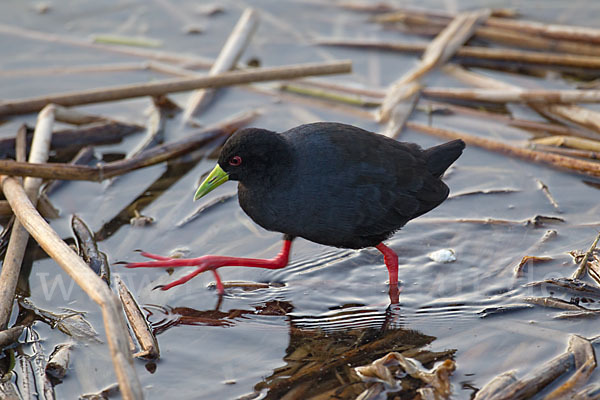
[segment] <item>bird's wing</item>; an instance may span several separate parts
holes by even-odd
[[[367,211],[360,214],[357,224],[356,232],[365,237],[382,235],[396,231],[409,221],[431,210],[445,200],[449,192],[448,188],[440,179],[433,176],[424,168],[420,159],[407,156],[401,158],[393,165],[388,165],[382,174],[374,174],[371,179],[379,182],[370,189],[381,192],[377,196],[378,202],[372,202],[373,196],[365,193],[361,203],[361,208]],[[359,197],[361,193],[359,189],[358,193]]]

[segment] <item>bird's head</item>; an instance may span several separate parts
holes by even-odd
[[[291,161],[291,157],[286,140],[282,135],[271,131],[255,128],[247,128],[237,132],[226,141],[220,153],[217,165],[197,189],[193,200],[197,200],[228,180],[238,181],[247,186],[258,185],[267,185],[282,174]]]

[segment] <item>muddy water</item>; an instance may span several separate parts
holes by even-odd
[[[557,310],[525,305],[524,297],[554,295],[568,301],[577,296],[546,287],[523,287],[528,282],[570,275],[575,268],[568,251],[587,249],[598,232],[598,182],[469,147],[446,176],[453,195],[442,206],[409,224],[387,242],[400,255],[401,304],[388,310],[387,272],[376,249],[354,251],[325,247],[302,240],[294,241],[291,266],[278,271],[235,268],[222,269],[223,280],[269,283],[267,287],[251,290],[231,288],[221,300],[211,286],[212,276],[206,274],[166,293],[151,289],[183,275],[185,271],[126,270],[118,266],[113,267],[138,298],[158,334],[162,358],[155,364],[135,361],[147,398],[235,398],[253,393],[275,399],[306,381],[316,386],[337,371],[343,382],[349,366],[365,364],[393,349],[414,348],[451,354],[458,366],[452,378],[454,398],[467,398],[497,374],[516,368],[521,375],[564,351],[569,334],[591,337],[600,334],[595,319],[556,320]],[[269,258],[279,251],[280,235],[258,228],[241,210],[236,201],[228,201],[179,229],[174,226],[199,206],[191,201],[198,179],[215,164],[198,152],[184,160],[195,163],[155,166],[128,174],[111,184],[72,182],[50,196],[62,215],[51,223],[63,238],[71,238],[70,218],[75,212],[96,232],[104,232],[99,246],[111,262],[142,259],[133,250],[140,249],[166,255],[179,248],[192,256],[215,254]],[[95,33],[143,35],[163,40],[163,49],[215,57],[246,3],[241,1],[222,2],[225,13],[210,17],[194,14],[197,2],[174,2],[175,11],[160,2],[133,1],[115,2],[54,2],[46,14],[37,14],[34,2],[0,4],[0,23],[82,38]],[[280,2],[251,2],[263,15],[260,28],[241,61],[257,57],[264,66],[347,58],[354,60],[354,74],[326,79],[383,87],[414,65],[414,56],[309,46],[311,37],[415,39],[366,22],[366,16],[314,1]],[[379,125],[360,117],[308,105],[284,102],[237,88],[221,92],[201,122],[213,123],[239,111],[261,107],[266,111],[253,125],[282,131],[298,124],[321,120],[345,122],[377,132]],[[136,58],[0,34],[1,70],[140,61]],[[100,311],[53,262],[36,252],[30,282],[30,300],[41,308],[58,312],[63,308],[81,310],[103,338],[104,334]],[[0,77],[3,99],[163,78],[162,74],[146,71]],[[58,398],[71,398],[101,389],[115,381],[105,344],[78,342],[67,378],[55,388]],[[485,6],[515,7],[528,19],[594,26],[600,5],[590,0],[567,4],[562,1],[485,1]],[[432,124],[509,140],[526,140],[529,133],[484,120],[458,116],[433,116]],[[166,173],[177,178],[137,209],[157,222],[141,229],[114,218]],[[147,98],[85,107],[81,109],[144,124]],[[295,380],[308,363],[339,357],[379,339],[387,344],[318,374]],[[34,324],[46,353],[69,338],[44,323]],[[480,2],[424,1],[417,5],[453,11],[484,5]],[[115,145],[96,147],[97,155],[125,152],[143,139],[141,133]],[[16,117],[0,125],[1,136],[13,136],[20,123],[36,121],[33,115]],[[445,264],[432,261],[427,254],[447,247],[455,250],[457,261]],[[520,278],[512,272],[524,255],[551,257],[550,261],[526,265]],[[408,130],[400,138],[427,147],[440,141]],[[187,134],[177,118],[167,123],[166,140],[175,140]],[[564,87],[566,83],[557,78],[527,78],[543,87]],[[199,35],[185,35],[180,28],[188,22],[200,23],[206,31]],[[229,182],[202,202],[235,192],[235,185]],[[426,82],[438,86],[457,84],[436,72]],[[545,182],[560,207],[552,206],[537,183]],[[537,224],[525,223],[537,215],[561,218]],[[502,72],[485,71],[492,76],[509,81],[521,79]],[[517,115],[538,118],[521,106],[509,107]],[[187,93],[171,97],[184,106]],[[412,119],[426,123],[429,118],[417,112]],[[297,359],[301,348],[315,353]],[[503,220],[507,223],[488,223],[486,219]],[[22,345],[24,354],[31,353],[29,345]]]

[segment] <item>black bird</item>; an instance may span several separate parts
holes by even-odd
[[[292,239],[301,237],[314,242],[336,247],[357,249],[374,246],[382,253],[389,272],[390,298],[393,303],[398,303],[398,258],[395,252],[382,243],[409,221],[435,208],[447,198],[449,190],[441,178],[446,169],[460,156],[465,146],[463,140],[456,140],[424,150],[415,144],[401,142],[347,124],[322,122],[298,126],[283,133],[254,128],[242,129],[229,138],[220,152],[218,164],[196,191],[195,201],[228,180],[238,181],[239,205],[257,224],[268,230],[285,233],[283,250],[275,258],[267,260],[216,256],[206,256],[189,259],[172,259],[147,253],[141,254],[158,261],[131,263],[127,267],[160,267],[197,266],[196,270],[180,279],[160,288],[166,290],[186,282],[201,272],[213,270],[219,292],[223,294],[223,286],[216,269],[223,266],[241,266],[277,269],[287,266]]]

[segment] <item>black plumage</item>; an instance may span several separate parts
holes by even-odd
[[[239,203],[245,212],[258,224],[268,230],[282,232],[291,236],[298,236],[320,244],[355,249],[376,245],[386,239],[412,219],[433,209],[447,198],[449,190],[440,178],[443,173],[461,154],[465,144],[459,139],[423,151],[417,144],[400,142],[350,125],[335,123],[313,123],[296,127],[280,134],[265,130],[252,128],[239,131],[227,141],[219,156],[219,164],[232,180],[238,180]],[[230,162],[233,157],[241,157],[241,164],[234,166]]]
[[[258,224],[268,230],[284,233],[283,249],[273,259],[258,259],[209,255],[190,259],[172,259],[147,253],[142,254],[157,261],[130,263],[127,267],[175,267],[196,266],[194,271],[162,287],[164,291],[186,282],[202,272],[213,271],[219,293],[224,293],[224,286],[216,269],[225,266],[241,266],[274,269],[284,268],[288,264],[293,238],[301,237],[320,244],[355,249],[374,246],[382,253],[389,275],[389,296],[392,303],[399,302],[397,253],[382,243],[409,221],[435,208],[447,198],[450,189],[440,180],[444,172],[460,155],[466,145],[460,139],[424,150],[415,144],[400,142],[353,126],[337,123],[314,123],[299,126],[279,134],[267,130],[253,128],[240,130],[227,141],[221,151],[217,165],[196,191],[194,198],[199,199],[229,179],[239,181],[238,188],[239,202],[244,211]]]

